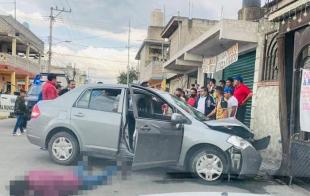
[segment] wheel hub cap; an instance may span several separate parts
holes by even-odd
[[[55,157],[59,160],[64,161],[69,159],[72,154],[73,150],[73,148],[72,144],[70,140],[64,137],[60,137],[56,139],[55,140],[52,145],[52,152]]]
[[[196,171],[199,176],[203,179],[207,181],[214,181],[218,179],[222,175],[223,171],[223,164],[220,158],[217,156],[213,154],[205,154],[200,157],[199,158],[196,164]]]

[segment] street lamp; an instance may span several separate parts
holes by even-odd
[[[53,44],[53,45],[57,45],[63,43],[72,43],[72,41],[68,40],[63,40],[65,41],[60,41]]]
[[[64,41],[60,41],[53,44],[50,44],[50,50],[48,51],[49,57],[49,62],[47,68],[48,73],[50,73],[50,70],[52,58],[52,50],[51,52],[52,46],[53,46],[57,45],[61,43],[70,43],[73,41],[65,40]]]

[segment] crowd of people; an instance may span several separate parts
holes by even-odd
[[[178,87],[173,94],[178,97],[205,115],[208,119],[219,119],[235,117],[240,121],[244,123],[246,108],[246,104],[253,94],[249,88],[243,82],[243,78],[240,76],[219,81],[218,86],[215,79],[211,79],[209,83],[206,87],[201,87],[197,84],[193,84],[191,89],[187,93],[182,89]],[[42,90],[38,97],[38,101],[43,100],[52,100],[62,95],[75,88],[75,80],[70,80],[67,87],[62,90],[57,83],[57,78],[55,74],[49,74],[46,82],[42,85]],[[19,128],[22,135],[26,129],[27,113],[28,113],[25,101],[26,91],[20,89],[20,94],[17,98],[14,110],[17,120],[13,132],[13,136],[20,135],[17,131]]]
[[[195,108],[202,113],[209,119],[219,119],[235,117],[240,121],[244,123],[246,108],[246,104],[253,94],[249,87],[244,84],[242,76],[238,76],[234,78],[229,78],[225,81],[226,80],[220,80],[218,86],[215,79],[211,79],[209,83],[206,87],[201,87],[197,84],[193,84],[192,87],[187,94],[183,89],[179,88],[176,89],[174,95],[187,102],[191,106]]]
[[[57,82],[57,76],[52,73],[47,75],[47,81],[43,84],[41,93],[38,96],[38,101],[45,100],[52,100],[57,98],[57,97],[62,95],[75,88],[76,84],[74,80],[70,80],[67,87],[63,89],[61,87]],[[14,108],[14,112],[16,116],[16,122],[15,126],[13,130],[13,136],[19,135],[23,134],[26,130],[28,114],[29,113],[28,109],[26,105],[25,97],[27,92],[25,90],[21,89],[20,91],[20,95],[17,97]],[[18,128],[20,131],[20,133],[18,133]]]

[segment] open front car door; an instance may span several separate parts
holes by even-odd
[[[178,126],[176,123],[172,122],[172,117],[175,111],[176,110],[172,107],[159,95],[146,89],[137,87],[133,88],[131,86],[130,91],[135,120],[134,147],[134,158],[132,167],[134,170],[165,166],[171,165],[175,165],[178,161],[181,149],[183,137],[183,126]]]

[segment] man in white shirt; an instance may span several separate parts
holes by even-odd
[[[228,116],[231,117],[235,117],[237,112],[238,106],[238,100],[233,95],[233,89],[230,87],[225,87],[224,92],[224,96],[228,104]]]

